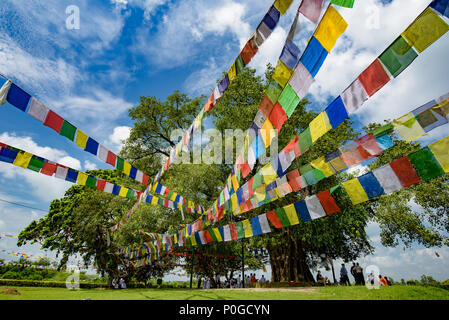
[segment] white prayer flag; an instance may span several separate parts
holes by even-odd
[[[49,111],[49,109],[43,104],[39,101],[33,97],[32,98],[29,110],[28,109],[28,114],[37,120],[41,122],[44,122],[46,118]]]
[[[362,106],[364,102],[369,98],[364,88],[359,79],[356,79],[341,95],[343,102],[349,115],[353,113]]]
[[[313,195],[313,196],[306,198],[305,201],[307,207],[311,218],[312,220],[321,218],[322,217],[326,216],[326,213],[319,200],[316,195]]]
[[[373,169],[373,173],[376,178],[377,179],[387,195],[398,191],[402,189],[403,187],[400,181],[396,175],[394,171],[389,164],[384,166],[383,166],[374,170]]]

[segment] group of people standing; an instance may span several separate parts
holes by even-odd
[[[357,285],[365,285],[365,281],[363,273],[363,268],[357,263],[353,262],[353,264],[350,269],[350,273],[354,278],[356,286]],[[346,268],[344,263],[342,263],[342,266],[340,270],[340,284],[343,285],[350,285],[350,282],[347,269]]]

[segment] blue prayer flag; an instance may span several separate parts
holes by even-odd
[[[447,17],[449,17],[449,0],[434,0],[430,5],[430,7],[441,13],[443,15]]]
[[[315,77],[327,57],[328,53],[318,40],[314,37],[312,37],[300,60],[301,62],[313,77]]]
[[[89,137],[87,141],[85,151],[86,151],[94,155],[97,155],[98,150],[99,146],[99,143],[90,137]]]
[[[261,228],[260,224],[259,219],[258,217],[254,217],[250,220],[253,233],[254,237],[255,236],[262,234]]]
[[[302,200],[300,201],[295,203],[294,205],[297,212],[300,216],[303,222],[311,221],[312,220],[308,211],[307,206],[304,200]]]
[[[358,178],[359,181],[368,196],[369,199],[371,199],[382,195],[385,194],[383,187],[382,187],[377,179],[372,172],[370,172]]]
[[[68,171],[67,176],[66,174],[66,178],[65,180],[70,182],[75,183],[77,182],[78,172],[69,168]]]
[[[334,130],[336,128],[349,116],[345,107],[342,99],[340,95],[339,97],[334,100],[325,110],[328,116],[331,125]]]
[[[12,83],[7,96],[7,101],[14,106],[19,109],[25,112],[27,108],[29,102],[31,98],[31,96],[13,83]]]

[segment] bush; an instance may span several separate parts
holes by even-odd
[[[5,279],[0,279],[0,285],[8,286],[31,287],[53,287],[66,288],[66,283],[61,281],[49,281],[27,280]],[[95,288],[108,288],[108,285],[104,284],[86,283],[80,282],[80,288],[84,288],[88,289]]]

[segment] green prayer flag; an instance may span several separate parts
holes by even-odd
[[[320,181],[326,178],[326,177],[322,171],[318,169],[314,168],[313,171],[313,173],[314,177],[318,180],[316,181]]]
[[[283,88],[274,80],[272,80],[269,85],[268,89],[266,90],[266,94],[273,104],[275,104],[283,90]]]
[[[307,164],[299,168],[299,173],[300,171],[301,176],[305,175],[306,173],[313,170],[313,167],[309,164]]]
[[[91,176],[87,176],[89,177],[87,178],[85,186],[88,187],[92,188],[96,188],[97,179]]]
[[[238,222],[235,223],[235,224],[237,231],[237,239],[243,239],[245,236],[243,225],[244,224],[240,221]]]
[[[396,77],[403,71],[415,60],[418,55],[416,52],[407,42],[402,36],[399,36],[392,45],[383,52],[379,57],[379,59],[391,74]]]
[[[378,137],[390,132],[393,131],[394,128],[392,123],[389,123],[382,126],[383,127],[378,128],[373,131],[373,135],[376,137]]]
[[[241,74],[242,73],[245,66],[244,62],[241,56],[239,55],[237,59],[235,61],[235,66],[237,75]]]
[[[262,185],[263,181],[263,176],[259,170],[254,176],[252,188],[255,190],[260,186]]]
[[[290,118],[300,101],[300,99],[293,88],[288,84],[287,84],[281,94],[278,100],[279,103],[286,113],[288,118]]]
[[[74,141],[77,128],[68,122],[69,121],[64,120],[63,124],[59,133],[60,135],[64,136],[69,139],[69,140]]]
[[[117,156],[116,167],[116,169],[123,172],[124,168],[124,160],[121,158]]]
[[[191,247],[192,245],[190,237],[186,238],[186,246]]]
[[[208,231],[211,237],[214,242],[218,242],[218,240],[216,236],[214,231],[210,229],[206,230]]]
[[[420,178],[424,181],[428,181],[444,174],[444,171],[438,162],[429,148],[426,147],[418,151],[409,155],[409,159],[416,170]]]
[[[128,189],[128,191],[126,197],[130,199],[133,199],[135,197],[135,193],[134,190]]]
[[[333,187],[329,190],[330,192],[330,194],[332,194],[338,190],[340,190],[342,186],[340,185],[336,185],[338,186]]]
[[[301,133],[300,133],[298,137],[299,141],[300,149],[301,153],[305,153],[312,144],[312,139],[310,129],[310,127],[308,127],[308,128]]]
[[[44,161],[36,158],[37,157],[33,156],[29,163],[27,168],[34,171],[39,172],[42,168],[44,164]]]
[[[353,8],[355,0],[332,0],[331,3],[332,4],[334,4],[340,6],[349,8]]]
[[[290,222],[284,209],[285,208],[277,208],[275,211],[283,227],[287,227],[290,226]]]

